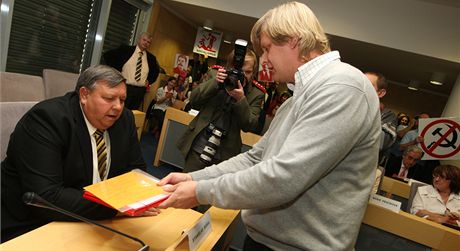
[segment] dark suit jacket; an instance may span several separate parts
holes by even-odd
[[[401,167],[402,160],[402,156],[397,157],[392,155],[391,154],[386,165],[385,170],[385,176],[392,177],[394,173],[395,174],[398,175]],[[430,181],[426,182],[426,179],[423,171],[423,167],[417,164],[413,165],[415,166],[410,167],[407,176],[407,178],[409,178],[424,182],[430,184],[432,183]]]
[[[34,192],[57,206],[82,216],[94,219],[107,219],[116,215],[116,211],[89,201],[83,198],[83,187],[91,185],[93,169],[90,136],[79,103],[79,97],[74,91],[63,96],[41,102],[35,106],[21,118],[11,136],[7,151],[7,156],[1,165],[2,235],[9,229],[42,225],[50,221],[59,220],[74,220],[52,210],[40,209],[25,205],[21,200],[22,196],[25,192]],[[121,116],[108,131],[110,136],[111,156],[111,163],[108,178],[113,177],[137,168],[145,169],[145,165],[138,140],[133,116],[131,111],[124,109]]]
[[[121,72],[124,65],[129,59],[135,51],[136,46],[129,46],[123,45],[118,48],[111,50],[107,52],[103,55],[105,63]],[[157,62],[156,57],[152,54],[146,50],[147,54],[147,60],[149,68],[149,72],[147,78],[148,82],[151,84],[155,82],[159,74],[159,66]]]

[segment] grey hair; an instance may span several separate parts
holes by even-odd
[[[410,153],[411,152],[421,153],[423,157],[424,152],[423,151],[423,150],[416,145],[412,145],[410,146],[405,150],[403,154],[404,156]]]
[[[138,36],[138,40],[140,40],[140,38],[145,37],[152,39],[153,37],[151,33],[147,32],[143,32]]]
[[[85,87],[91,91],[95,88],[96,82],[101,80],[105,81],[107,85],[111,88],[118,86],[120,84],[125,83],[126,80],[119,71],[109,66],[105,65],[98,65],[87,68],[80,76],[77,81],[76,88],[75,90],[78,94],[81,87]]]

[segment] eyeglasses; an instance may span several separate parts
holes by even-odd
[[[448,178],[442,175],[438,174],[433,174],[432,178],[433,176],[433,180],[434,179],[438,178],[446,180],[450,180]]]

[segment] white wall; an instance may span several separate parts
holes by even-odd
[[[456,82],[453,89],[452,90],[447,103],[444,109],[442,117],[453,117],[460,118],[460,75],[456,78]],[[445,164],[449,164],[454,165],[460,168],[460,160],[452,160],[448,161],[444,161],[441,163]]]
[[[455,7],[437,4],[427,0],[297,0],[305,3],[314,11],[327,33],[353,39],[402,50],[456,62],[460,62],[460,7]],[[286,1],[282,0],[185,0],[174,0],[176,1],[258,18],[264,14],[267,10]]]

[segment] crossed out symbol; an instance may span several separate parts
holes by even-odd
[[[460,125],[454,121],[445,119],[440,119],[442,120],[437,120],[432,122],[426,126],[423,130],[421,134],[422,137],[425,137],[427,131],[431,129],[435,126],[439,124],[443,124],[449,128],[448,130],[444,132],[442,131],[443,127],[437,127],[430,133],[434,136],[438,135],[440,139],[433,141],[426,147],[425,142],[421,142],[421,146],[424,151],[431,156],[438,158],[447,158],[452,156],[456,154],[460,151],[460,147],[456,144],[458,139],[458,134],[460,131]],[[439,147],[448,148],[454,149],[450,153],[444,154],[437,154],[433,151]],[[452,133],[452,138],[448,138]]]

